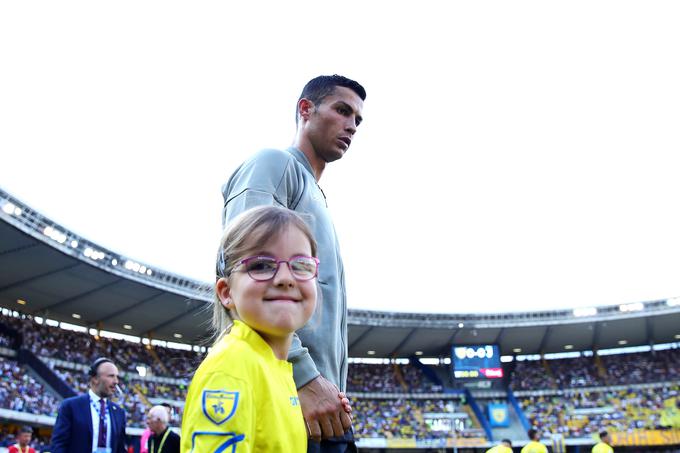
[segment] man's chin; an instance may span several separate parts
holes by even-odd
[[[343,157],[345,152],[343,151],[339,151],[341,152],[332,153],[328,153],[323,156],[323,158],[326,163],[330,163],[339,160]]]

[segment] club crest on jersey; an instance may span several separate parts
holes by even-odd
[[[239,392],[232,392],[220,390],[204,390],[202,396],[202,408],[205,415],[210,421],[217,425],[220,425],[232,417],[236,410],[238,404]]]

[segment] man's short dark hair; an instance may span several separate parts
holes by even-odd
[[[531,428],[532,429],[529,429],[527,433],[530,440],[534,440],[534,439],[538,433],[539,432],[535,429]]]
[[[88,376],[91,378],[97,377],[98,367],[104,363],[113,363],[110,359],[103,357],[97,359],[93,362],[88,370]]]
[[[21,427],[20,428],[18,432],[20,433],[18,434],[27,433],[33,433],[33,431],[32,427],[26,425]]]
[[[601,431],[599,434],[600,439],[602,440],[606,437],[608,436],[608,432],[606,431]]]
[[[304,98],[309,100],[316,105],[320,104],[324,98],[332,94],[337,86],[351,89],[360,97],[362,101],[366,99],[366,92],[362,85],[355,81],[341,75],[335,74],[333,75],[324,75],[313,78],[304,87],[298,101]],[[296,123],[297,121],[297,105],[296,107]]]
[[[507,439],[502,439],[501,443],[507,444],[510,448],[512,445],[512,444],[511,440]]]

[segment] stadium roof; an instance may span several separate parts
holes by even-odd
[[[205,339],[210,317],[210,295],[208,285],[127,259],[71,232],[34,211],[4,191],[0,192],[0,306],[55,320],[130,335],[198,345]],[[405,357],[417,354],[429,357],[448,356],[451,344],[499,344],[503,355],[550,353],[676,342],[680,339],[680,303],[676,300],[661,300],[621,306],[609,306],[587,309],[472,315],[395,313],[354,310],[349,311],[349,349],[351,357]]]

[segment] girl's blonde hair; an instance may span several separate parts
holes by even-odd
[[[229,278],[234,267],[239,261],[254,253],[259,252],[262,246],[283,232],[287,227],[292,226],[300,230],[309,240],[312,256],[317,257],[317,245],[309,228],[303,219],[292,210],[274,206],[264,206],[250,209],[242,213],[230,222],[222,237],[218,252],[216,268],[216,280],[223,278]],[[215,290],[214,291],[212,325],[214,343],[217,343],[230,330],[233,320],[229,312],[222,304]]]

